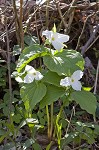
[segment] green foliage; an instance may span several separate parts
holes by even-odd
[[[96,99],[94,95],[90,92],[86,91],[78,91],[80,92],[76,91],[72,93],[72,96],[73,100],[74,100],[80,105],[82,109],[84,109],[89,113],[93,115],[95,118],[96,106]]]
[[[40,106],[41,108],[47,106],[45,105],[50,105],[52,102],[57,101],[60,97],[64,95],[64,89],[63,88],[52,85],[48,85],[47,87],[47,91],[45,96],[40,103]]]
[[[21,91],[21,96],[23,101],[29,101],[29,106],[32,110],[38,102],[40,102],[45,95],[46,93],[46,86],[42,83],[38,83],[34,82],[30,84],[26,84],[22,87],[20,93]]]
[[[19,45],[14,45],[13,50],[13,54],[14,56],[17,55],[21,54],[21,49]]]
[[[12,92],[12,102],[10,102],[10,94],[9,89],[3,90],[3,95],[0,102],[0,111],[2,112],[0,115],[1,118],[0,123],[0,143],[6,138],[8,139],[8,143],[4,147],[4,149],[10,149],[16,146],[18,149],[18,145],[16,139],[18,135],[19,130],[28,126],[29,135],[25,141],[19,142],[19,146],[23,149],[29,149],[30,147],[35,150],[42,150],[41,146],[35,140],[37,131],[42,132],[40,129],[42,129],[45,135],[47,129],[52,132],[50,139],[55,139],[53,140],[57,142],[59,150],[65,146],[72,143],[80,145],[84,140],[89,144],[94,144],[99,132],[99,126],[92,124],[82,123],[79,118],[77,122],[76,120],[85,112],[77,112],[76,117],[74,117],[72,122],[70,115],[72,113],[68,106],[72,106],[71,102],[75,101],[81,108],[85,110],[90,114],[92,114],[95,119],[96,107],[98,114],[98,109],[96,99],[96,97],[88,90],[92,89],[84,87],[82,91],[75,91],[71,86],[65,87],[60,86],[60,80],[66,77],[70,77],[75,71],[80,70],[84,71],[84,60],[81,54],[75,50],[71,50],[65,49],[60,51],[56,51],[43,46],[38,44],[38,38],[27,35],[26,34],[24,39],[26,46],[24,50],[20,53],[20,47],[17,45],[15,46],[13,51],[14,55],[20,55],[18,61],[16,69],[16,75],[21,76],[22,80],[27,73],[24,69],[24,67],[34,60],[37,60],[37,58],[41,58],[43,62],[40,64],[39,69],[43,75],[43,79],[39,81],[34,78],[33,82],[29,83],[25,83],[23,82],[19,84],[20,90],[19,94],[19,89],[17,90],[18,87],[14,87],[14,89]],[[5,77],[7,72],[7,69],[1,66],[0,71],[0,86],[4,88],[7,82]],[[46,145],[46,150],[51,148],[53,143],[51,140],[47,147]],[[56,28],[54,26],[53,30],[56,32]],[[53,108],[47,105],[55,106]],[[69,115],[70,120],[71,121],[67,120]],[[10,123],[9,123],[5,120],[10,120]],[[11,107],[9,107],[9,103],[11,103]],[[55,105],[50,105],[54,103],[55,101]],[[46,111],[45,106],[47,106],[47,110]],[[71,127],[69,131],[69,129],[71,122]],[[37,69],[35,66],[35,70]],[[68,128],[68,134],[67,130]]]
[[[39,57],[41,57],[47,54],[47,49],[42,46],[38,45],[39,44],[36,44],[32,45],[28,47],[25,48],[22,52],[19,58],[17,66],[17,71],[19,72],[30,62],[35,59]]]
[[[5,87],[6,85],[6,76],[7,68],[3,66],[1,67],[0,65],[0,87]]]
[[[41,146],[37,143],[34,143],[33,145],[33,149],[36,150],[42,150]]]
[[[43,109],[38,111],[37,116],[38,119],[41,125],[46,125],[47,119],[46,115],[45,108]]]
[[[20,76],[23,70],[24,73],[24,67],[30,62],[35,59],[39,57],[43,57],[44,64],[47,68],[45,70],[41,70],[44,76],[42,80],[40,81],[34,81],[31,83],[26,84],[22,83],[21,89],[20,92],[22,100],[24,103],[26,111],[26,117],[32,116],[32,111],[40,102],[40,104],[38,115],[36,115],[36,118],[39,118],[39,123],[46,126],[46,122],[44,118],[44,114],[40,111],[40,109],[44,108],[46,105],[50,105],[54,102],[60,99],[64,103],[65,101],[66,105],[63,106],[68,106],[69,104],[72,100],[76,101],[76,103],[80,105],[81,108],[85,110],[89,113],[93,115],[95,118],[96,104],[96,100],[95,96],[91,93],[87,91],[74,91],[71,87],[65,88],[61,86],[60,85],[60,80],[64,78],[64,76],[70,76],[77,70],[83,70],[84,68],[84,62],[83,58],[80,53],[73,50],[63,50],[59,52],[57,51],[49,50],[49,49],[39,45],[40,44],[35,44],[31,43],[30,46],[25,48],[21,54],[18,61],[17,68],[18,73]],[[86,130],[86,134],[83,134],[82,130],[80,127],[80,131],[76,131],[69,134],[65,141],[67,144],[73,141],[73,140],[78,143],[80,143],[82,139],[86,140],[89,144],[94,142],[95,137],[91,140],[88,140],[89,134],[91,137],[90,133],[87,133],[87,131],[91,132],[91,130],[90,129]],[[61,118],[61,112],[57,121],[56,117],[55,132],[55,136],[57,137],[57,141],[60,149],[62,131],[62,127],[66,127],[67,125],[67,121],[63,118]],[[32,126],[28,124],[30,128],[34,127]],[[67,99],[68,95],[69,97],[67,101]],[[85,135],[88,134],[88,136]]]
[[[15,110],[14,106],[12,104],[11,109],[12,107],[11,111],[9,108],[10,98],[9,90],[7,89],[6,88],[5,93],[3,98],[3,102],[2,100],[0,104],[0,109],[3,109],[3,113],[5,116],[9,116],[7,115],[11,113],[9,112],[14,112]],[[15,91],[12,92],[12,102],[13,104],[19,101],[19,92],[15,90]]]
[[[76,122],[72,125],[75,127],[75,131],[73,131],[73,130],[68,133],[68,134],[64,136],[65,137],[61,139],[61,148],[65,147],[65,145],[67,145],[71,143],[73,140],[74,144],[78,145],[76,144],[80,145],[81,144],[83,140],[87,142],[88,144],[92,144],[95,143],[95,139],[99,133],[99,126],[97,125],[92,124],[94,123],[88,123]],[[95,131],[98,129],[98,132]]]
[[[34,143],[36,142],[31,138],[31,139],[26,140],[24,144],[23,145],[23,149],[27,149],[28,148]]]
[[[12,116],[13,121],[16,123],[20,123],[20,121],[22,118],[23,117],[19,114],[16,114]]]
[[[25,45],[26,43],[29,47],[30,46],[34,44],[39,44],[38,38],[34,36],[26,35],[25,34],[24,39]]]
[[[71,75],[74,71],[82,69],[81,70],[85,69],[84,68],[84,61],[80,53],[77,52],[73,50],[65,50],[63,51],[55,53],[57,54],[46,56],[44,56],[43,61],[44,59],[44,63],[50,71],[55,72],[60,75]]]
[[[41,80],[46,83],[47,83],[60,87],[60,81],[62,77],[58,75],[58,74],[54,72],[48,71],[45,75],[43,79]]]
[[[3,148],[3,150],[8,150],[15,149],[15,145],[14,142],[10,142],[6,144],[5,145]]]

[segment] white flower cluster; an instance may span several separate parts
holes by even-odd
[[[68,35],[60,34],[56,32],[46,30],[42,32],[43,37],[45,35],[46,37],[56,50],[60,51],[64,46],[64,45],[63,43],[68,41],[69,40],[69,36]],[[61,86],[66,87],[71,86],[74,90],[79,91],[81,91],[82,86],[80,81],[79,81],[82,77],[83,76],[83,72],[80,70],[78,70],[74,72],[71,77],[66,77],[63,79],[61,79],[60,84]]]
[[[21,77],[19,77],[19,76],[15,78],[17,82],[23,83],[22,82],[26,83],[30,83],[34,81],[34,78],[36,80],[40,80],[44,77],[43,76],[40,72],[35,70],[32,66],[26,65],[25,70],[25,72],[27,72],[26,76],[25,76],[23,81]]]
[[[55,32],[46,30],[42,32],[42,36],[46,36],[46,37],[56,50],[60,51],[65,45],[63,43],[68,41],[69,40],[69,36],[67,35],[62,34]],[[82,86],[80,81],[79,81],[82,77],[83,76],[83,72],[80,70],[78,70],[74,72],[71,77],[66,77],[63,79],[61,79],[60,84],[61,86],[66,87],[71,86],[74,90],[79,91],[81,91]],[[25,70],[25,72],[27,72],[26,76],[25,76],[23,81],[22,78],[18,76],[18,77],[15,78],[16,80],[17,81],[21,83],[21,82],[26,83],[30,83],[34,81],[34,79],[36,80],[40,80],[44,77],[43,76],[40,72],[35,70],[32,66],[26,65]]]

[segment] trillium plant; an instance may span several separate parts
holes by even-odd
[[[66,35],[61,33],[57,33],[55,25],[51,31],[47,30],[46,30],[42,32],[42,36],[44,36],[46,40],[44,45],[42,45],[38,44],[37,40],[35,40],[26,47],[25,48],[20,55],[18,61],[16,69],[15,77],[16,81],[20,84],[20,94],[21,98],[24,103],[28,118],[33,118],[33,109],[38,106],[40,111],[43,107],[44,108],[46,109],[47,121],[48,137],[51,141],[52,137],[56,139],[60,149],[61,140],[61,136],[62,124],[60,124],[60,117],[62,113],[64,107],[67,107],[70,103],[75,101],[82,109],[86,111],[90,114],[95,118],[96,104],[96,99],[94,95],[90,92],[89,91],[85,91],[82,84],[80,79],[84,80],[83,79],[84,69],[84,60],[82,56],[79,52],[67,48],[65,43],[69,41],[69,35]],[[57,102],[61,101],[60,102],[61,106],[59,113],[59,114],[56,115],[54,111],[54,102],[58,101]],[[37,57],[40,62],[40,65],[35,65],[33,60],[37,61]],[[51,52],[54,51],[54,53]],[[50,46],[47,45],[49,44]]]

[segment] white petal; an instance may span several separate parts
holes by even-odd
[[[58,40],[63,43],[68,41],[69,40],[69,36],[67,35],[57,33],[58,35]]]
[[[55,34],[52,30],[51,33],[52,41],[54,40],[52,39],[57,40],[58,39],[58,35],[55,31]]]
[[[83,76],[83,72],[80,70],[76,70],[78,71],[75,71],[71,77],[72,78],[77,81],[78,79],[79,81],[82,77]]]
[[[32,66],[28,65],[26,65],[25,70],[26,71],[29,73],[34,73],[36,71]]]
[[[34,78],[33,74],[27,74],[24,78],[24,83],[29,83],[33,82]]]
[[[56,40],[51,42],[53,43],[52,44],[55,49],[59,51],[65,46],[60,42]]]
[[[20,78],[22,77],[17,76],[19,77],[15,77],[15,80],[20,83],[22,83],[24,81]]]
[[[47,39],[49,39],[50,43],[51,41],[51,39],[53,35],[53,32],[51,31],[46,30],[42,32],[42,36],[44,36],[45,35]]]
[[[77,91],[81,91],[82,86],[80,81],[74,81],[74,83],[73,81],[71,85],[73,89]]]
[[[60,84],[62,86],[66,87],[71,85],[70,82],[70,77],[65,77],[67,78],[61,79]]]
[[[44,77],[43,76],[38,70],[36,73],[35,80],[40,80]]]
[[[42,36],[44,36],[44,35],[48,37],[48,36],[50,32],[51,31],[46,30],[42,32]]]

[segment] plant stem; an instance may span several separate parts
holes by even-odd
[[[47,0],[46,9],[46,27],[48,30],[49,20],[49,0]]]
[[[60,110],[56,118],[56,122],[54,123],[58,124],[60,117],[62,113],[63,109],[67,102],[66,100],[60,108]],[[55,136],[57,131],[57,127],[55,127],[54,132],[54,138]],[[67,99],[68,101],[69,96]]]
[[[63,109],[67,102],[66,100],[61,107],[59,112],[57,116],[57,122],[58,122],[62,113]],[[68,96],[67,101],[69,98]]]
[[[66,135],[67,135],[70,125],[73,115],[75,108],[75,106],[73,106],[70,118],[68,125],[67,124]]]
[[[22,22],[23,18],[23,9],[22,4],[23,6],[23,0],[20,0],[20,31],[21,43],[21,52],[24,48],[24,37],[23,26]]]
[[[48,105],[46,105],[46,111],[47,117],[48,129],[48,138],[50,138],[50,120],[48,108]]]
[[[59,121],[61,115],[64,107],[64,103],[61,107],[59,112],[57,116],[56,117],[55,125],[53,135],[54,139],[57,134],[57,125]]]
[[[53,102],[51,105],[51,119],[50,132],[50,139],[52,137],[53,127]]]
[[[8,74],[9,88],[9,96],[10,94],[9,103],[9,122],[11,122],[10,117],[11,112],[12,108],[12,87],[11,74],[11,64],[10,55],[10,51],[9,38],[8,32],[7,21],[7,17],[6,15],[5,22],[6,26],[5,27],[6,33],[7,47],[7,62]]]
[[[13,9],[15,17],[15,22],[16,36],[18,44],[18,45],[22,46],[20,45],[21,43],[20,39],[21,41],[20,36],[20,30],[19,19],[17,13],[16,3],[15,0],[13,0]]]

